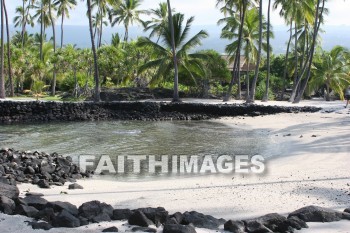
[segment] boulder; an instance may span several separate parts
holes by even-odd
[[[224,230],[227,231],[235,233],[244,233],[245,231],[245,225],[243,221],[236,221],[231,220],[227,221],[224,225]]]
[[[42,198],[38,196],[27,196],[23,199],[25,203],[27,203],[28,206],[32,206],[39,210],[41,210],[45,208],[48,203],[48,201],[43,198]]]
[[[276,213],[271,213],[273,214],[268,214],[263,216],[256,219],[255,220],[261,223],[266,227],[272,231],[274,232],[287,233],[292,232],[293,230],[293,228],[290,224],[286,217]]]
[[[0,182],[0,196],[4,196],[10,198],[10,199],[14,199],[18,197],[19,195],[19,190],[16,186],[8,184],[7,184]]]
[[[164,226],[163,233],[196,233],[196,232],[195,228],[191,225],[187,225],[173,224],[168,224]]]
[[[295,229],[300,230],[303,228],[308,228],[308,224],[307,226],[306,222],[295,216],[292,216],[288,218],[289,225]]]
[[[79,227],[80,225],[80,220],[67,211],[65,210],[63,210],[53,219],[52,224],[55,227],[63,227],[72,228]]]
[[[342,218],[342,213],[338,211],[336,211],[326,208],[315,206],[308,206],[297,210],[289,214],[289,217],[295,216],[306,222],[329,222],[340,221]]]
[[[41,193],[32,192],[28,192],[24,195],[27,196],[39,196],[40,197],[45,195]]]
[[[16,207],[15,202],[11,199],[5,196],[0,196],[0,211],[6,214],[11,215],[14,213]]]
[[[31,222],[27,223],[31,226],[32,226],[33,229],[38,230],[36,229],[48,230],[52,229],[52,225],[46,222]]]
[[[125,220],[129,218],[133,213],[134,212],[129,209],[114,209],[113,211],[112,220]]]
[[[70,184],[68,187],[68,189],[84,189],[83,186],[80,185],[76,183],[72,183],[74,184]]]
[[[104,232],[118,232],[118,228],[114,226],[107,228],[101,231]]]
[[[146,227],[134,227],[130,230],[133,232],[143,232],[156,233],[157,231],[157,229]]]
[[[343,212],[350,213],[350,208],[348,208],[344,210],[345,211]]]
[[[40,179],[37,184],[40,188],[42,188],[49,189],[50,187],[50,185],[48,181],[44,179]]]
[[[93,219],[98,216],[104,213],[108,215],[110,219],[113,215],[113,208],[112,206],[105,203],[102,203],[98,201],[91,201],[89,202],[84,203],[78,208],[79,214],[79,215],[89,220],[90,221],[94,221]]]
[[[260,222],[255,220],[246,220],[248,221],[244,221],[246,226],[246,231],[249,233],[267,233],[274,232],[272,231],[266,227]]]
[[[98,215],[93,217],[91,220],[92,222],[97,223],[103,222],[107,222],[111,221],[111,219],[110,215],[106,214],[108,213],[103,212],[99,214]]]
[[[136,210],[143,212],[146,216],[149,219],[154,223],[155,223],[157,227],[164,223],[167,219],[168,215],[168,211],[167,211],[162,207],[152,208],[148,207],[150,208],[140,208]]]
[[[182,224],[187,225],[191,223],[196,227],[210,229],[217,229],[218,227],[226,222],[224,219],[217,219],[212,216],[208,215],[205,215],[201,213],[199,213],[195,211],[190,211],[192,212],[185,212],[183,215],[183,217]]]
[[[144,213],[138,210],[137,210],[129,217],[128,222],[131,225],[135,225],[143,227],[148,227],[150,225],[154,225],[154,223],[149,219],[148,219]]]
[[[40,219],[47,222],[51,222],[55,217],[55,211],[51,208],[46,208],[44,209],[39,211],[36,216],[37,219]]]
[[[17,206],[16,207],[15,213],[21,215],[27,216],[28,217],[35,218],[37,215],[39,211],[34,207],[33,206],[29,206],[21,204]]]
[[[79,212],[77,207],[74,205],[68,202],[54,201],[56,202],[50,202],[46,205],[49,207],[51,207],[53,208],[55,212],[59,212],[63,210],[65,210],[72,214],[73,215],[77,216]]]

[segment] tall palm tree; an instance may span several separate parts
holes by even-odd
[[[54,4],[57,8],[57,15],[60,16],[61,16],[61,48],[63,47],[64,39],[64,19],[70,17],[69,10],[73,9],[77,4],[77,1],[75,0],[56,0],[54,3]]]
[[[94,29],[94,37],[96,41],[96,46],[97,48],[101,47],[102,43],[102,35],[103,25],[106,26],[108,25],[108,22],[104,20],[104,16],[97,12],[96,15],[92,16],[92,22]],[[102,19],[102,23],[101,25],[101,21]]]
[[[158,8],[149,10],[147,14],[152,15],[152,19],[148,21],[144,22],[144,31],[151,31],[149,37],[151,38],[155,36],[159,37],[158,38],[157,41],[158,43],[161,35],[162,29],[164,26],[168,21],[168,7],[166,2],[163,2],[159,3]],[[174,13],[174,9],[172,9],[173,14]]]
[[[55,55],[56,51],[56,38],[55,25],[55,21],[52,14],[52,0],[48,0],[49,8],[49,16],[51,24],[53,35],[53,52]],[[54,63],[53,72],[53,76],[51,88],[51,95],[54,96],[55,96],[56,92],[56,66]]]
[[[22,45],[23,46],[24,35],[26,31],[26,26],[29,25],[33,27],[34,26],[34,22],[30,13],[31,6],[31,1],[26,0],[23,0],[23,6],[20,6],[16,7],[15,12],[15,17],[13,18],[13,22],[15,27],[21,27]],[[28,5],[26,5],[24,4],[28,1]]]
[[[138,38],[137,46],[150,46],[155,53],[155,59],[148,62],[139,68],[139,73],[149,69],[157,69],[155,76],[151,79],[151,85],[159,82],[159,81],[168,77],[170,73],[174,72],[174,92],[173,101],[179,101],[178,90],[178,82],[179,74],[188,78],[195,78],[195,76],[205,76],[205,69],[201,61],[209,57],[202,53],[188,53],[196,47],[201,44],[201,40],[209,36],[206,32],[202,30],[186,41],[194,18],[192,17],[187,20],[185,27],[183,27],[184,15],[179,13],[172,15],[173,28],[170,23],[165,24],[161,33],[162,44],[158,44],[150,39],[145,37]],[[169,17],[173,14],[169,13]],[[174,34],[171,34],[173,30]]]
[[[1,41],[0,60],[0,99],[4,99],[6,95],[5,90],[5,86],[4,67],[4,9],[3,2],[5,0],[0,0],[1,16]]]
[[[263,35],[262,36],[263,30],[263,19],[262,8],[263,4],[261,3],[264,1],[260,0],[259,1],[259,32],[258,51],[256,64],[255,71],[255,75],[253,79],[250,91],[250,95],[248,97],[246,101],[247,103],[251,103],[255,101],[255,95],[256,87],[259,71],[260,64],[261,60],[262,47],[262,43]]]
[[[326,100],[330,102],[330,89],[334,90],[343,100],[344,98],[343,90],[350,84],[350,77],[349,72],[350,64],[346,61],[345,54],[346,50],[340,46],[336,46],[330,52],[322,51],[315,55],[315,61],[313,62],[313,66],[311,78],[309,85],[314,88],[318,88],[324,85],[326,86]]]
[[[6,25],[7,43],[7,50],[8,68],[9,81],[10,89],[10,97],[13,97],[14,95],[14,88],[12,76],[11,58],[10,39],[10,35],[9,26],[7,10],[6,6],[6,2],[7,1],[3,0],[3,5],[5,16]]]
[[[218,0],[217,5],[224,3],[224,7],[221,8],[221,12],[223,12],[225,16],[229,15],[223,19],[219,20],[219,24],[226,21],[226,25],[223,29],[223,31],[229,31],[233,32],[238,30],[238,34],[237,45],[234,58],[234,63],[232,71],[232,77],[230,82],[228,91],[223,101],[225,102],[230,100],[231,96],[232,90],[235,80],[237,80],[238,85],[238,89],[237,98],[239,99],[241,98],[240,75],[240,58],[242,39],[243,28],[246,14],[249,4],[248,0],[239,1],[235,0]]]
[[[263,102],[267,102],[269,98],[269,93],[270,75],[270,29],[271,25],[270,20],[271,4],[271,0],[268,0],[268,4],[267,29],[267,65],[267,71],[266,84],[266,88],[264,96],[262,100]]]
[[[117,24],[123,24],[125,29],[124,41],[126,42],[128,41],[129,31],[129,26],[135,24],[133,23],[138,23],[142,24],[143,22],[140,17],[142,15],[140,14],[144,14],[148,13],[144,10],[140,10],[138,9],[142,1],[143,0],[123,0],[121,4],[116,6],[113,6],[109,13],[109,18],[112,26],[114,26]]]
[[[91,0],[86,0],[87,6],[87,14],[89,22],[89,27],[91,43],[92,53],[93,51],[94,65],[94,77],[95,85],[94,100],[95,102],[99,102],[100,100],[100,85],[99,78],[98,63],[98,59],[97,55],[96,50],[94,39],[93,30],[92,18],[91,7]]]

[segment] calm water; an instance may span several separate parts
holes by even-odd
[[[184,121],[152,122],[116,121],[104,121],[99,122],[59,123],[20,125],[10,125],[0,126],[0,147],[14,148],[18,150],[43,151],[48,153],[57,152],[60,154],[71,156],[76,159],[81,155],[110,155],[111,157],[119,155],[196,155],[200,156],[209,155],[216,156],[225,154],[232,155],[248,155],[263,154],[265,148],[269,143],[268,133],[260,130],[247,130],[210,121],[193,121],[188,122]]]

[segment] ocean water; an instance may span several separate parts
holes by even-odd
[[[340,45],[346,47],[350,47],[349,43],[350,39],[350,26],[323,26],[321,34],[322,40],[321,45],[325,50],[329,50],[336,45]],[[203,40],[202,46],[198,47],[197,50],[206,49],[213,49],[221,53],[225,53],[225,47],[228,41],[220,38],[221,26],[211,25],[193,25],[189,36],[192,36],[203,29],[209,33],[209,37]],[[64,44],[73,44],[80,48],[86,48],[91,46],[89,32],[89,28],[86,26],[75,26],[67,25],[64,29]],[[286,49],[286,45],[289,35],[288,28],[284,26],[274,26],[273,29],[275,38],[271,42],[274,54],[284,54]],[[123,39],[124,31],[123,27],[105,27],[102,40],[104,44],[109,44],[113,34],[118,32]],[[129,29],[129,39],[135,39],[140,36],[147,36],[149,32],[144,32],[142,28],[134,26]],[[56,25],[57,39],[57,43],[60,44],[60,25]],[[40,31],[40,29],[37,25],[35,28],[28,28],[29,33],[35,33]],[[47,27],[46,32],[49,39],[52,35],[52,29]],[[11,34],[14,34],[17,29],[11,26]]]

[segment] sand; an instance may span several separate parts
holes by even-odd
[[[255,217],[274,212],[285,214],[307,205],[315,205],[332,208],[342,211],[350,206],[350,146],[349,142],[350,130],[350,120],[349,109],[344,109],[344,102],[338,101],[328,103],[319,101],[306,101],[298,105],[308,105],[319,106],[324,109],[317,113],[282,114],[259,117],[224,118],[215,120],[225,124],[229,127],[238,127],[261,130],[271,139],[271,143],[263,154],[268,157],[266,165],[267,171],[261,175],[203,175],[164,179],[124,182],[113,180],[107,180],[98,176],[92,179],[77,181],[85,188],[81,190],[68,190],[67,185],[44,190],[28,184],[19,185],[22,196],[27,191],[40,192],[45,194],[45,198],[50,201],[68,201],[74,204],[79,205],[86,201],[99,200],[110,204],[116,208],[126,208],[153,207],[162,206],[170,212],[194,210],[226,219],[241,219]],[[327,224],[314,223],[310,224],[311,228],[299,232],[350,232],[350,221],[343,221],[335,223]],[[0,229],[9,225],[6,221],[14,221],[12,216],[0,215],[0,219],[6,219],[0,222]],[[85,231],[89,229],[104,229],[97,226],[90,225],[88,229],[80,228]],[[10,232],[20,232],[23,226],[16,230]],[[16,222],[23,222],[23,217],[15,216],[21,219]],[[122,222],[105,224],[115,224],[121,226]],[[49,232],[64,232],[55,229]],[[26,226],[26,232],[30,232],[30,228]],[[277,101],[267,103],[275,105]],[[211,232],[203,229],[199,232]],[[287,102],[282,105],[292,105]],[[66,229],[65,232],[74,232]]]

